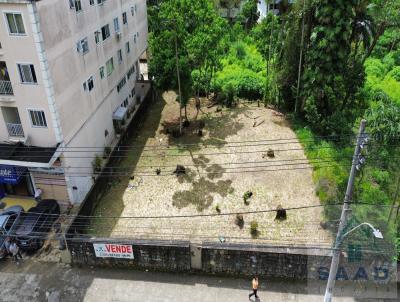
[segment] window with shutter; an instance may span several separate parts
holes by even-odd
[[[22,83],[31,84],[37,83],[37,80],[34,67],[33,64],[17,64],[20,76],[21,81]]]
[[[109,25],[107,24],[101,28],[102,35],[102,39],[103,41],[107,39],[110,35]]]
[[[29,114],[32,126],[35,127],[43,127],[43,128],[47,127],[47,122],[46,120],[44,111],[40,110],[32,110],[28,109]]]

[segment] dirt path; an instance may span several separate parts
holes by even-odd
[[[180,138],[173,138],[171,132],[178,123],[178,107],[175,94],[171,92],[163,94],[163,99],[151,105],[138,137],[132,141],[133,150],[129,152],[129,157],[120,164],[124,167],[130,167],[135,179],[125,179],[116,184],[103,199],[97,214],[111,215],[117,212],[122,216],[145,216],[215,214],[218,207],[222,213],[250,211],[261,211],[275,209],[280,205],[284,208],[319,205],[319,199],[315,195],[311,169],[292,169],[309,167],[302,149],[287,121],[278,112],[251,104],[242,104],[233,109],[204,108],[195,121],[185,131],[185,135]],[[249,242],[290,244],[315,246],[331,244],[331,235],[320,227],[322,208],[288,211],[288,219],[280,222],[275,220],[275,212],[256,214],[245,214],[242,229],[234,223],[235,216],[163,219],[118,219],[113,226],[112,236],[167,239],[186,239],[208,241],[216,241],[221,235],[229,242]],[[252,239],[250,232],[250,224],[253,220],[258,222],[259,234],[257,239]],[[187,174],[179,177],[171,174],[177,164],[185,165]],[[189,120],[194,121],[196,114],[195,104],[190,104],[188,111]],[[248,206],[244,204],[243,195],[247,190],[253,193]],[[205,125],[201,137],[197,135],[200,124],[199,120],[204,121]],[[274,150],[275,158],[268,158],[266,154],[268,149]],[[156,175],[156,169],[160,169],[160,176]],[[106,231],[105,227],[96,231]]]

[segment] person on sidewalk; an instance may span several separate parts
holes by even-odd
[[[4,257],[8,255],[11,255],[10,248],[11,243],[11,239],[10,237],[6,237],[5,241],[4,242],[4,249],[1,251],[4,256]]]
[[[259,277],[255,276],[252,281],[252,285],[253,293],[249,294],[249,301],[250,299],[253,295],[254,295],[257,300],[259,298],[257,294],[258,287],[259,283],[258,278]]]
[[[11,254],[12,254],[17,265],[18,264],[19,264],[18,256],[21,260],[23,259],[21,254],[20,249],[15,239],[14,238],[11,242],[9,249]]]

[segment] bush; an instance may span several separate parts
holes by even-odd
[[[258,222],[254,220],[252,222],[251,220],[250,227],[250,232],[253,238],[257,237],[259,234],[258,226]]]
[[[228,87],[233,87],[234,93],[238,97],[251,100],[256,100],[262,98],[265,88],[265,66],[266,64],[261,55],[257,50],[257,48],[249,42],[234,43],[231,47],[229,53],[225,58],[221,60],[222,69],[216,73],[214,80],[212,84],[212,89],[217,92],[226,91]]]
[[[388,74],[388,76],[389,76],[396,80],[396,81],[400,82],[400,66],[398,66],[394,67]]]
[[[96,173],[100,172],[102,168],[102,158],[98,155],[97,154],[92,162],[93,172]]]

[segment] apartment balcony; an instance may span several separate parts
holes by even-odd
[[[13,90],[12,86],[11,81],[4,80],[0,80],[0,95],[3,96],[13,96]]]
[[[22,138],[24,137],[24,133],[23,129],[22,124],[6,123],[6,126],[10,137]]]
[[[7,66],[5,61],[0,61],[0,101],[4,101],[8,102],[10,101],[14,101],[14,93],[13,89],[8,72]]]

